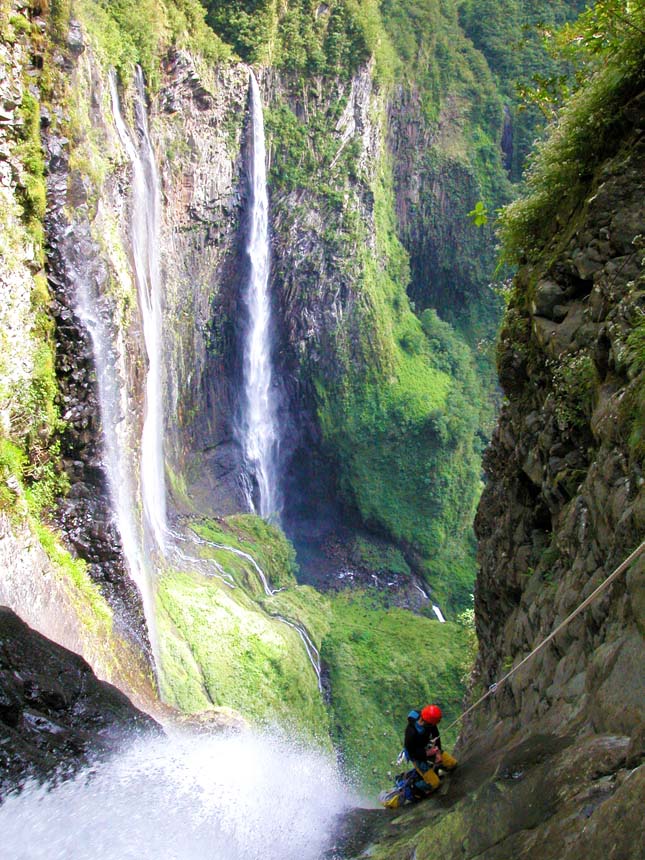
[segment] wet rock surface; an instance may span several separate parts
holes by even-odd
[[[640,858],[643,827],[640,811],[645,793],[645,766],[634,756],[631,738],[620,735],[557,736],[537,733],[525,739],[510,742],[507,747],[491,751],[485,744],[472,750],[434,796],[398,811],[354,810],[340,823],[330,860],[365,857],[387,860],[423,859],[440,856],[452,860],[478,858],[501,860],[517,857],[575,860],[581,857],[618,857],[628,860]]]
[[[0,798],[29,778],[41,780],[68,775],[97,757],[104,756],[115,750],[128,739],[144,731],[160,731],[157,723],[132,705],[125,695],[109,684],[98,680],[87,663],[79,656],[57,645],[31,629],[6,607],[0,607]]]
[[[92,235],[87,204],[74,197],[74,186],[69,165],[69,141],[51,132],[44,136],[48,159],[48,186],[49,206],[46,222],[48,249],[47,278],[53,298],[51,310],[56,323],[56,358],[62,417],[65,422],[62,449],[63,463],[70,480],[70,491],[59,507],[57,517],[70,547],[75,554],[88,562],[90,574],[99,584],[108,601],[114,606],[123,625],[147,652],[149,647],[140,595],[126,570],[120,539],[111,508],[101,433],[101,414],[90,334],[74,309],[79,301],[77,292],[81,284],[99,296],[109,280],[108,271]],[[109,315],[109,308],[101,306],[97,298],[97,312]]]

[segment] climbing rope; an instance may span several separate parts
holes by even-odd
[[[589,595],[589,596],[516,666],[500,679],[489,687],[486,693],[482,696],[447,727],[448,730],[452,728],[490,696],[494,694],[507,680],[543,648],[580,613],[642,554],[645,549],[645,540]]]

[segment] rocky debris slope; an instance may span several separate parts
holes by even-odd
[[[145,731],[159,730],[157,723],[132,705],[126,696],[110,685],[98,680],[87,663],[79,656],[59,646],[32,630],[6,607],[0,607],[0,798],[28,778],[44,779],[75,770],[98,756],[103,756],[115,750],[129,737]]]

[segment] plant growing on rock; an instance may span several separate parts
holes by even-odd
[[[555,415],[561,430],[568,428],[579,429],[587,425],[591,414],[593,393],[597,384],[597,375],[593,359],[585,351],[568,355],[561,359],[554,359],[547,361],[546,365],[552,372],[552,379],[555,402]]]

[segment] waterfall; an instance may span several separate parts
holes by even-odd
[[[166,543],[166,501],[163,444],[162,351],[161,281],[160,272],[160,223],[161,205],[160,182],[148,129],[144,81],[141,69],[137,66],[135,76],[135,113],[140,141],[135,145],[122,117],[114,75],[110,79],[113,115],[119,137],[131,163],[133,198],[131,236],[135,275],[143,324],[144,340],[148,363],[145,388],[145,412],[141,443],[141,490],[146,538],[163,553]]]
[[[445,623],[446,620],[441,610],[437,605],[433,604],[432,609],[437,618],[441,623]]]
[[[142,740],[105,763],[99,764],[69,781],[41,787],[32,782],[21,793],[8,796],[0,808],[0,858],[40,860],[116,860],[121,857],[146,860],[318,860],[330,846],[336,819],[352,802],[331,761],[323,755],[271,737],[246,732],[240,735],[178,735]]]
[[[269,291],[270,253],[266,172],[266,153],[261,99],[257,81],[251,71],[250,76],[250,95],[252,130],[251,199],[251,214],[247,252],[250,264],[250,275],[243,299],[248,313],[248,325],[245,339],[243,364],[244,404],[240,432],[247,477],[247,499],[251,508],[265,519],[280,519],[281,502],[278,481],[278,453],[279,441],[275,397],[272,384],[271,341],[271,307]],[[251,487],[253,481],[257,487],[255,497]]]
[[[76,285],[75,311],[91,337],[101,414],[102,442],[112,509],[130,576],[137,586],[141,594],[151,647],[156,663],[158,652],[155,617],[152,563],[144,549],[135,513],[137,493],[132,477],[132,466],[129,454],[129,437],[127,423],[123,418],[130,413],[126,389],[122,382],[125,370],[118,367],[117,351],[112,347],[108,323],[100,309],[100,298],[91,294],[86,279],[79,279]]]

